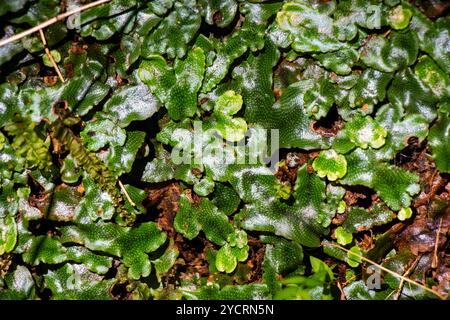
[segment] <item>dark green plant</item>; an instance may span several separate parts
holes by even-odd
[[[444,15],[431,20],[422,11],[421,2],[368,0],[225,0],[113,0],[80,13],[80,26],[64,20],[44,28],[48,48],[65,81],[60,81],[38,33],[0,46],[0,299],[111,299],[119,297],[142,299],[337,299],[444,299],[449,289],[445,281],[448,214],[448,178],[450,158],[450,18]],[[66,7],[61,0],[0,0],[0,16],[3,20],[2,40],[58,15]],[[368,286],[369,260],[390,270],[377,290]],[[403,285],[396,274],[407,276],[413,282]],[[86,1],[71,1],[72,6],[80,6]]]

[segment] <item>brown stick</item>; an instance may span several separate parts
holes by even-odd
[[[112,0],[99,0],[89,4],[61,14],[42,23],[34,27],[17,34],[6,39],[0,41],[0,47],[12,42],[16,41],[33,33],[45,28],[74,14],[79,13],[86,10],[91,8],[111,1]]]
[[[422,256],[423,255],[419,255],[412,264],[406,271],[403,275],[404,277],[408,277],[410,274],[414,269]],[[399,285],[398,289],[394,298],[396,300],[398,300],[400,296],[403,289],[404,284],[405,280],[402,278],[399,284]]]
[[[432,261],[432,267],[433,269],[437,268],[438,264],[438,252],[437,254],[438,249],[440,234],[442,226],[443,218],[444,217],[441,217],[438,230],[437,231],[435,243],[434,247],[434,251]]]
[[[42,43],[43,43],[45,52],[50,60],[58,76],[63,83],[65,82],[65,80],[55,60],[47,46],[47,44],[44,33],[42,29],[39,30],[39,31]]]

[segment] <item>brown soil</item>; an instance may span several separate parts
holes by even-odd
[[[337,278],[336,280],[342,284],[346,283],[346,273],[348,269],[348,265],[346,263],[340,262],[339,264],[338,262],[336,269],[335,269],[337,272]]]
[[[444,250],[447,242],[447,236],[450,226],[450,212],[448,209],[447,212],[438,219],[429,218],[429,217],[421,215],[416,216],[411,224],[407,226],[405,230],[400,235],[396,242],[399,247],[406,246],[417,256],[420,254],[434,251],[435,245],[437,245],[438,252]],[[439,239],[436,238],[439,234]],[[438,243],[436,243],[437,239]]]
[[[180,255],[174,267],[177,271],[175,276],[181,278],[189,278],[193,276],[191,275],[197,274],[202,277],[203,276],[207,276],[209,274],[208,265],[205,253],[206,249],[214,247],[210,242],[200,236],[192,241],[188,241],[179,234],[175,235],[175,243],[178,248]]]
[[[285,161],[284,165],[279,167],[275,175],[281,182],[288,182],[293,185],[295,181],[297,175],[298,167],[306,162],[308,158],[307,154],[299,153],[291,153],[287,156],[291,159]]]
[[[339,131],[344,127],[344,121],[340,117],[333,121],[329,124],[324,123],[320,120],[313,123],[312,127],[315,132],[324,137],[332,137],[336,136]]]
[[[347,213],[345,212],[341,214],[336,214],[334,218],[332,220],[332,224],[338,226],[343,224],[343,223],[347,218]]]
[[[334,105],[328,112],[326,116],[312,123],[312,130],[323,137],[333,137],[337,135],[339,131],[343,129],[344,125],[344,121],[338,113],[337,109]]]
[[[36,186],[32,192],[28,199],[28,204],[33,207],[38,208],[41,213],[44,217],[46,215],[52,200],[52,194],[50,193],[45,193],[43,189],[39,186]]]
[[[449,290],[450,278],[450,256],[449,254],[445,254],[444,258],[443,256],[443,261],[436,270],[432,272],[432,277],[439,283],[435,286],[433,286],[433,289],[439,292],[443,295],[444,295],[448,294]]]
[[[412,252],[416,255],[434,251],[435,245],[440,253],[442,262],[444,262],[445,255],[443,256],[448,241],[447,237],[450,226],[450,185],[448,175],[443,175],[438,172],[432,159],[426,154],[427,147],[415,145],[409,156],[410,161],[402,164],[405,169],[416,172],[420,178],[420,183],[423,191],[414,199],[413,206],[416,211],[416,215],[414,219],[399,236],[397,243],[398,246],[408,246]],[[436,239],[439,232],[439,241],[436,245]]]
[[[10,268],[12,261],[12,255],[10,254],[6,254],[0,255],[0,279],[3,279],[8,272]]]
[[[343,199],[348,207],[354,206],[358,201],[360,199],[365,199],[367,198],[365,194],[356,192],[348,191],[346,191],[346,192]]]
[[[161,187],[150,188],[146,190],[148,195],[147,198],[149,207],[155,207],[159,210],[159,215],[157,219],[157,223],[159,227],[167,233],[169,237],[174,238],[175,232],[173,226],[173,221],[176,214],[178,210],[178,204],[181,194],[181,189],[179,183],[169,183],[171,184]]]
[[[428,257],[429,265],[423,270],[424,274],[431,271],[431,275],[439,284],[433,288],[445,295],[448,291],[448,285],[450,277],[450,256],[448,252],[448,248],[450,224],[450,188],[449,175],[439,173],[436,168],[435,163],[427,153],[428,146],[425,143],[419,144],[417,139],[410,139],[408,147],[401,151],[396,159],[397,164],[406,169],[419,174],[421,188],[421,192],[413,201],[412,206],[416,212],[414,219],[403,223],[406,227],[397,236],[394,241],[396,247],[400,250],[409,250],[416,256]]]
[[[440,17],[444,15],[449,12],[450,6],[450,2],[447,0],[422,0],[418,2],[419,8],[426,16],[432,19]]]
[[[286,182],[290,183],[293,188],[296,181],[298,169],[300,167],[316,156],[315,152],[308,153],[299,151],[294,152],[288,152],[286,156],[284,164],[278,168],[278,170],[274,175],[282,182]]]
[[[223,17],[220,11],[216,11],[213,15],[213,20],[214,24],[219,24],[221,21],[222,23]]]
[[[264,258],[265,250],[265,246],[258,238],[248,235],[248,244],[250,248],[249,254],[249,258],[247,261],[247,265],[251,271],[249,275],[249,282],[258,282],[261,280],[263,272],[262,271],[262,265]]]

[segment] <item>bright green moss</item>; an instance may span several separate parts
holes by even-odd
[[[212,124],[219,132],[222,137],[227,140],[233,142],[242,140],[248,128],[245,119],[236,117],[232,117],[241,109],[243,101],[241,96],[233,91],[227,91],[217,99],[216,105],[214,109]]]
[[[350,248],[350,252],[347,255],[347,263],[352,267],[357,267],[361,262],[361,258],[359,257],[363,254],[358,246],[352,246],[354,247]]]
[[[364,117],[357,117],[352,121],[348,123],[345,129],[345,132],[348,136],[350,141],[356,145],[366,150],[369,146],[376,149],[384,145],[385,141],[385,137],[387,136],[387,131],[369,116]]]
[[[347,169],[347,163],[345,157],[342,155],[337,154],[334,150],[330,149],[322,152],[313,162],[313,167],[318,173],[319,177],[327,177],[329,181],[334,181],[346,175]]]
[[[352,242],[353,238],[352,233],[347,232],[344,228],[340,227],[338,227],[335,231],[335,235],[338,243],[342,245],[346,245]]]
[[[411,208],[402,208],[398,213],[397,217],[398,217],[399,220],[403,221],[410,218],[412,216],[412,212]]]
[[[60,53],[56,50],[51,50],[50,53],[52,55],[53,59],[56,63],[59,63],[61,61],[61,57]],[[53,64],[48,56],[49,55],[43,55],[43,63],[48,67],[53,67]]]
[[[13,216],[7,216],[7,217],[0,219],[0,254],[11,252],[14,248],[17,240],[17,226]]]
[[[412,11],[406,8],[405,8],[401,5],[399,5],[390,10],[389,15],[389,23],[392,27],[394,29],[398,30],[403,29],[407,27],[412,16]]]

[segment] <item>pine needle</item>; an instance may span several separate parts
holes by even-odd
[[[417,264],[422,256],[423,255],[419,255],[412,264],[406,271],[406,272],[402,275],[407,278],[417,265]],[[404,283],[405,282],[404,279],[401,279],[400,283],[398,288],[394,299],[397,300],[398,300],[400,296],[403,289]]]
[[[438,255],[437,253],[439,241],[441,229],[442,227],[443,217],[441,217],[438,230],[437,231],[436,238],[435,242],[434,251],[432,262],[432,267],[433,269],[437,268],[438,262]]]
[[[342,286],[339,280],[337,282],[337,286],[341,294],[340,300],[346,300],[346,296],[344,291],[343,290]]]
[[[406,282],[416,285],[433,294],[442,300],[446,300],[446,297],[443,296],[437,292],[423,285],[418,282],[408,278],[377,263],[355,252],[351,252],[351,251],[339,245],[332,243],[323,243],[322,245],[330,246],[338,248],[346,252],[356,256],[362,260],[372,264],[376,266],[382,270],[404,280]]]
[[[54,68],[60,80],[61,80],[64,84],[65,80],[53,56],[47,46],[46,38],[42,29],[39,30],[39,31],[42,43],[43,43],[44,48],[45,52]]]
[[[134,208],[136,205],[132,199],[130,197],[123,184],[119,179],[118,181],[119,185],[123,193],[129,202]]]

